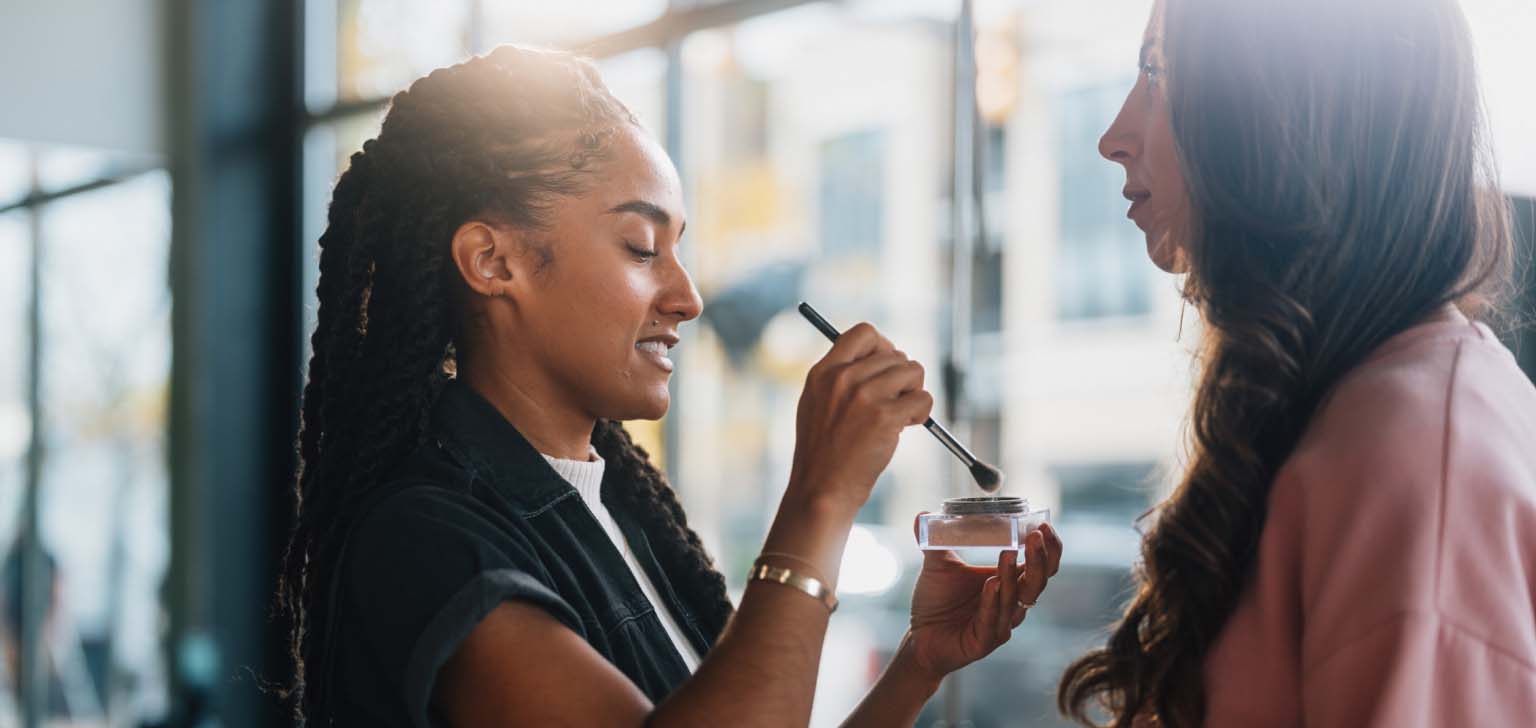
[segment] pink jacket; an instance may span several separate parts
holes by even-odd
[[[1253,580],[1207,658],[1208,726],[1307,726],[1311,728],[1536,726],[1536,390],[1488,328],[1450,312],[1392,338],[1344,378],[1325,402],[1274,483]]]

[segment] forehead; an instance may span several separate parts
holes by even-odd
[[[1144,54],[1151,53],[1161,53],[1165,10],[1165,3],[1161,0],[1155,0],[1148,23],[1144,31],[1142,49]]]
[[[639,128],[626,126],[613,140],[612,156],[598,173],[600,181],[594,191],[602,203],[616,204],[635,199],[646,201],[661,207],[674,217],[680,219],[682,215],[682,193],[681,184],[674,166],[665,151],[649,134]]]

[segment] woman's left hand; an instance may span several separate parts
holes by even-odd
[[[912,599],[910,632],[903,650],[919,669],[937,679],[986,656],[1007,642],[1059,568],[1063,544],[1048,523],[1026,536],[1023,566],[1017,563],[1018,551],[1003,551],[996,567],[969,566],[950,551],[925,551],[924,562]]]

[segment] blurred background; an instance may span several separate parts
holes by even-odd
[[[1131,84],[1150,0],[762,0],[282,0],[206,3],[183,0],[11,0],[0,7],[0,514],[0,726],[273,726],[283,719],[272,690],[286,677],[285,637],[270,600],[291,508],[292,441],[313,308],[316,249],[332,184],[351,153],[376,132],[389,95],[419,75],[507,41],[573,48],[597,58],[609,84],[671,152],[687,188],[691,231],[684,249],[708,308],[679,347],[673,411],[664,422],[632,425],[662,464],[737,594],[787,479],[799,382],[826,345],[792,310],[804,298],[841,327],[869,319],[929,368],[940,411],[976,451],[1008,472],[1007,491],[1051,509],[1068,548],[1063,569],[1015,639],[992,657],[953,676],[922,717],[922,727],[1057,726],[1052,689],[1067,660],[1099,639],[1125,597],[1138,538],[1134,523],[1176,473],[1199,323],[1180,309],[1176,281],[1153,270],[1119,193],[1123,175],[1094,148]],[[854,529],[843,570],[843,604],[828,638],[813,724],[832,727],[856,703],[900,638],[919,557],[910,532],[912,516],[972,487],[943,450],[920,431],[910,434]],[[1536,105],[1528,77],[1536,62],[1536,4],[1528,0],[1462,0],[1474,29],[1496,145],[1528,258],[1536,212]],[[1536,342],[1508,333],[1528,371],[1536,371]]]

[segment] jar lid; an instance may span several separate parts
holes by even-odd
[[[1029,511],[1027,500],[1021,497],[1003,496],[988,496],[986,497],[972,497],[952,498],[945,501],[942,507],[943,513],[949,515],[974,515],[1017,514]]]

